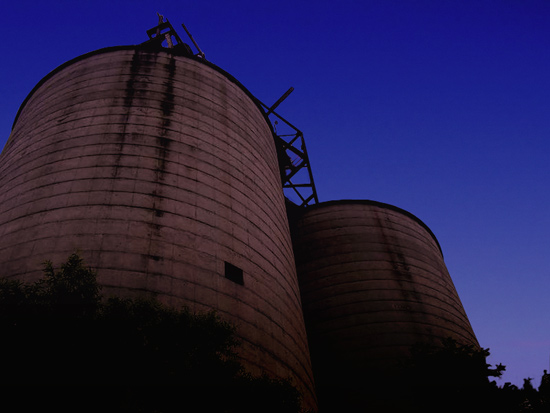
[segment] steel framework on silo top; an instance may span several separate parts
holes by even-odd
[[[295,89],[291,87],[270,107],[266,105],[256,98],[257,102],[267,110],[266,115],[272,123],[276,147],[279,159],[280,172],[283,189],[288,199],[302,207],[319,203],[305,142],[302,132],[292,124],[274,111],[290,94]],[[195,55],[189,46],[183,42],[168,20],[164,21],[164,16],[158,13],[159,24],[147,31],[149,38],[148,43],[154,44],[158,47],[164,47],[165,42],[167,48],[183,49],[185,53],[205,59],[205,55],[183,23],[182,26],[198,51]],[[290,133],[278,133],[277,131],[278,119],[289,128]],[[275,116],[277,120],[271,121],[270,116]]]
[[[259,101],[260,104],[267,110],[266,115],[278,118],[272,122],[277,149],[279,156],[280,169],[283,188],[286,194],[296,195],[299,199],[298,205],[304,207],[319,202],[316,190],[308,154],[303,134],[300,130],[273,110],[294,90],[291,88],[284,94],[270,107]],[[282,121],[289,129],[289,133],[278,133],[277,128],[278,120]]]

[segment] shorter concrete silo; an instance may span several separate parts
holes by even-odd
[[[343,400],[351,401],[350,406],[368,406],[368,400],[359,400],[354,404],[353,399],[363,397],[349,389],[368,386],[372,377],[376,380],[386,380],[400,361],[409,355],[410,346],[422,342],[438,344],[442,338],[452,337],[460,343],[477,345],[477,341],[447,269],[437,240],[428,227],[412,214],[393,206],[372,201],[333,201],[315,205],[298,214],[293,225],[295,253],[303,306],[320,406]]]

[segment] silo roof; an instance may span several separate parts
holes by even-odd
[[[425,229],[432,237],[436,243],[442,255],[443,253],[440,245],[435,235],[429,227],[421,220],[413,214],[403,209],[393,205],[377,201],[372,200],[350,199],[342,199],[340,200],[333,200],[321,202],[310,206],[304,209],[304,212],[307,211],[328,206],[337,205],[348,205],[352,204],[369,205],[374,206],[385,209],[389,209],[399,213],[408,217],[415,221]]]
[[[273,134],[273,127],[261,105],[257,98],[240,82],[233,76],[218,66],[204,59],[178,51],[177,49],[161,48],[153,48],[145,43],[137,45],[115,46],[98,49],[76,57],[60,65],[51,71],[38,82],[27,96],[20,106],[13,122],[12,129],[16,124],[20,114],[27,102],[38,89],[49,79],[54,75],[65,68],[79,61],[98,54],[106,53],[110,53],[123,50],[137,50],[148,51],[154,53],[164,52],[170,54],[187,58],[201,63],[217,71],[243,90],[251,99],[255,104],[263,115],[266,121]]]

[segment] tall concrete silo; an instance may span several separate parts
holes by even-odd
[[[440,340],[450,337],[463,344],[479,345],[445,265],[439,244],[430,229],[413,215],[396,207],[372,201],[331,201],[309,207],[297,217],[294,229],[295,252],[303,306],[320,406],[344,408],[342,402],[349,402],[348,407],[364,411],[370,401],[364,398],[373,382],[379,380],[389,385],[389,379],[399,363],[410,355],[409,348],[419,342],[441,344]]]
[[[230,75],[205,60],[176,48],[169,49],[143,45],[102,49],[73,59],[48,74],[31,92],[20,109],[8,141],[0,157],[0,266],[3,276],[32,282],[41,276],[41,263],[46,259],[58,264],[78,250],[89,265],[97,270],[105,294],[148,295],[174,306],[185,305],[195,311],[216,310],[223,318],[235,324],[242,344],[240,355],[247,368],[255,374],[264,372],[276,377],[293,377],[308,407],[315,407],[311,367],[273,131],[263,110],[249,92]]]

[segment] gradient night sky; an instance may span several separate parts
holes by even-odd
[[[550,151],[550,0],[487,0],[465,1],[426,0],[252,1],[40,1],[20,0],[3,5],[0,17],[2,36],[0,47],[0,147],[4,146],[20,103],[42,77],[62,63],[86,52],[109,46],[141,43],[147,39],[146,30],[157,24],[157,10],[170,20],[184,41],[191,44],[180,25],[183,21],[210,61],[229,72],[262,101],[271,106],[291,85],[295,90],[276,111],[304,132],[320,200],[370,199],[395,205],[416,215],[432,229],[441,244],[446,263],[481,346],[491,350],[490,364],[503,363],[508,367],[499,384],[509,381],[522,386],[523,378],[532,377],[538,387],[543,369],[549,369],[550,345],[550,268],[547,261],[550,248]]]

